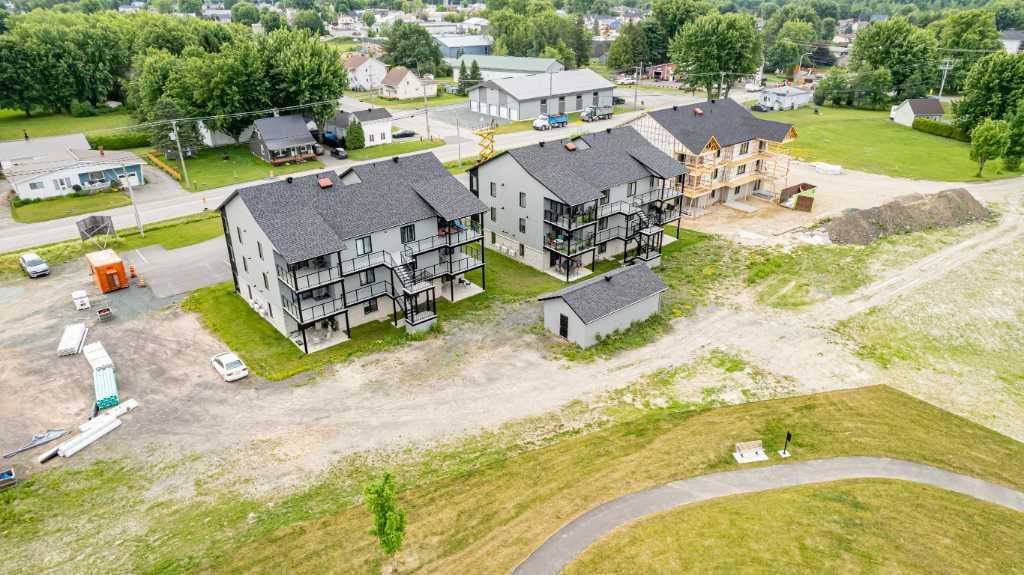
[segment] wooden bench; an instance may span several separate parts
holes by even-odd
[[[733,454],[734,459],[740,464],[761,461],[765,461],[769,459],[764,450],[761,439],[756,441],[740,442],[735,445],[735,450]]]

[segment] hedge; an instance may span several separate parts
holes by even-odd
[[[912,129],[930,134],[965,142],[970,142],[970,137],[960,129],[954,125],[927,119],[922,117],[918,117],[913,120]]]
[[[122,131],[110,133],[86,136],[91,148],[96,149],[101,145],[107,150],[120,150],[150,146],[150,136],[144,133],[129,131]]]

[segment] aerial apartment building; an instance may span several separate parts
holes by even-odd
[[[686,166],[688,170],[684,185],[685,211],[690,216],[698,216],[713,204],[744,200],[753,197],[775,202],[779,200],[779,183],[784,180],[789,168],[789,156],[782,152],[780,146],[796,138],[797,134],[792,125],[758,118],[737,102],[728,98],[651,111],[628,123],[648,141]]]
[[[679,223],[681,215],[682,178],[687,168],[650,144],[633,129],[628,127],[608,130],[571,139],[546,142],[506,151],[470,169],[470,190],[486,204],[488,212],[485,216],[488,246],[568,282],[592,273],[598,260],[622,254],[626,263],[641,260],[652,266],[659,264],[665,224]]]
[[[236,190],[220,206],[236,292],[266,320],[307,354],[348,340],[351,327],[377,320],[404,321],[407,332],[427,330],[436,320],[436,296],[456,301],[482,292],[485,284],[482,217],[487,207],[452,176],[431,152],[355,166],[339,174],[330,172],[291,178]],[[481,286],[474,285],[464,277],[467,272],[481,268]]]

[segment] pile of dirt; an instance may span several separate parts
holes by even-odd
[[[863,210],[852,210],[828,223],[826,229],[830,240],[837,244],[847,244],[868,245],[880,237],[937,228],[953,227],[986,219],[992,214],[964,188],[946,190],[930,195],[914,194],[900,197],[883,205]]]

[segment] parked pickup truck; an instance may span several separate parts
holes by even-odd
[[[583,110],[580,117],[583,121],[588,122],[609,119],[613,116],[613,106],[590,106]]]
[[[533,121],[532,125],[535,130],[548,130],[552,128],[563,127],[567,126],[568,122],[568,114],[552,115],[542,114]]]

